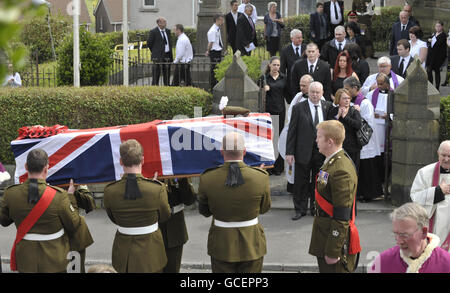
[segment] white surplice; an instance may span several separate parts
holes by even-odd
[[[435,187],[432,187],[433,175],[436,163],[432,163],[418,170],[418,171],[412,185],[410,196],[413,202],[415,202],[423,206],[426,210],[430,219],[435,214],[433,231],[429,231],[440,238],[439,246],[445,241],[450,231],[450,194],[445,195],[445,200],[434,204]],[[439,183],[444,179],[446,183],[450,183],[450,174],[440,174],[439,179]],[[441,247],[448,251],[449,247]]]

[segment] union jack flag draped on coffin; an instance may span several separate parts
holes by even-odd
[[[148,123],[93,129],[71,130],[52,136],[44,138],[24,139],[16,139],[10,143],[14,154],[16,163],[15,183],[24,182],[27,178],[25,167],[26,160],[29,150],[40,148],[46,151],[49,157],[49,169],[47,182],[54,185],[68,183],[71,177],[77,183],[99,183],[119,180],[124,172],[119,162],[119,147],[122,142],[129,139],[136,139],[141,143],[144,149],[144,163],[142,173],[145,177],[152,177],[156,170],[160,176],[172,175],[195,174],[202,173],[205,169],[223,164],[223,159],[220,153],[223,136],[228,132],[233,131],[243,134],[245,141],[246,153],[244,161],[248,165],[257,166],[261,164],[272,165],[275,161],[272,140],[272,123],[270,115],[266,113],[251,113],[246,117],[225,118],[220,116],[175,120],[156,120]]]

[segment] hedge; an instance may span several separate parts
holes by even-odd
[[[440,127],[440,134],[439,141],[449,140],[450,138],[450,96],[445,97],[441,98],[440,107],[440,121],[439,119]]]
[[[203,117],[211,113],[212,95],[201,89],[189,87],[130,87],[116,86],[114,87],[85,87],[77,88],[69,87],[47,88],[0,88],[0,109],[4,109],[0,119],[0,162],[8,164],[14,164],[14,157],[10,147],[10,142],[18,137],[18,129],[24,126],[40,125],[51,126],[56,124],[65,125],[72,129],[82,129],[141,123],[152,121],[158,119],[164,120],[171,119],[177,115],[185,115],[193,118],[194,112],[194,107],[202,107]]]
[[[245,56],[241,56],[243,61],[247,66],[247,74],[250,78],[256,82],[261,75],[261,59],[257,56],[254,55],[250,56]],[[215,77],[218,81],[225,77],[226,71],[231,64],[233,60],[233,55],[230,54],[225,56],[223,60],[217,65],[214,71]]]

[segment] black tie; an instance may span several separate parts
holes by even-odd
[[[339,51],[342,51],[342,43],[339,43]]]
[[[402,31],[406,30],[405,29],[405,25],[402,25]]]
[[[404,60],[405,59],[401,58],[401,62],[399,68],[399,72],[402,77],[404,77],[403,70],[404,72]]]
[[[319,122],[318,109],[318,105],[314,105],[315,109],[314,123],[314,127],[316,127]]]
[[[164,42],[167,46],[168,43],[163,30],[162,32],[161,30],[162,37],[164,41]]]
[[[309,74],[312,75],[314,71],[314,65],[310,65],[310,67]]]
[[[337,5],[337,1],[335,2],[334,3],[334,9],[336,21],[338,18]]]
[[[299,52],[299,47],[296,47],[296,55],[298,59],[300,57]]]
[[[222,49],[223,47],[221,40],[221,35],[220,28],[218,28],[219,36],[219,44]]]

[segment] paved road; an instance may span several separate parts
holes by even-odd
[[[275,208],[260,217],[260,221],[264,227],[267,243],[267,254],[264,260],[264,271],[286,271],[290,272],[309,271],[316,271],[316,259],[307,253],[310,239],[313,217],[309,216],[293,222],[290,218],[293,211]],[[190,238],[184,249],[182,263],[184,272],[207,272],[210,268],[210,259],[206,252],[207,236],[211,220],[198,214],[197,210],[186,210],[186,221]],[[363,249],[361,256],[361,264],[368,264],[367,257],[372,251],[381,251],[394,245],[393,239],[390,235],[390,223],[388,211],[373,212],[369,211],[360,211],[357,221]],[[103,209],[99,209],[86,216],[87,223],[94,238],[95,243],[87,249],[87,264],[111,263],[111,252],[114,235],[116,230]],[[8,270],[9,254],[15,235],[15,228],[13,224],[9,227],[0,229],[0,251],[2,255],[4,272]]]

